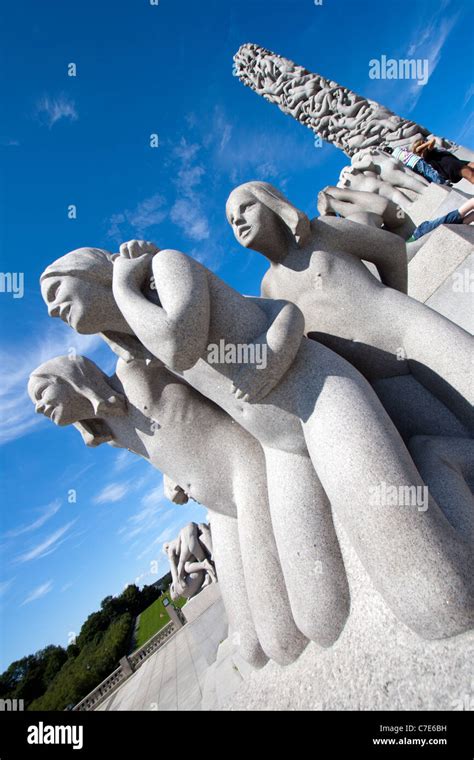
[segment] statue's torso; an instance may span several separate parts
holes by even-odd
[[[298,305],[305,318],[305,333],[340,354],[370,379],[404,374],[408,371],[404,362],[398,361],[396,352],[400,342],[396,320],[391,320],[388,305],[392,291],[382,285],[370,272],[359,258],[343,251],[335,252],[319,248],[312,251],[292,254],[281,264],[271,266],[265,275],[262,284],[262,292],[269,297],[286,299]]]
[[[121,444],[146,457],[154,467],[165,473],[181,486],[193,499],[218,512],[235,517],[232,483],[234,470],[239,464],[239,452],[244,448],[253,458],[253,466],[263,468],[263,456],[257,444],[218,408],[166,369],[147,366],[142,362],[134,362],[127,364],[120,362],[117,373],[129,402],[129,427],[131,421],[135,434],[127,443],[119,429],[119,421],[110,420],[113,431],[122,436]],[[202,450],[207,451],[204,458],[195,454]]]

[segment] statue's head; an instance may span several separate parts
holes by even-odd
[[[79,248],[60,258],[48,266],[40,277],[41,292],[50,316],[60,318],[80,334],[100,334],[113,351],[126,362],[136,359],[150,360],[152,357],[133,334],[117,305],[112,291],[113,269],[113,262],[118,255],[97,248]]]
[[[49,418],[58,426],[64,426],[72,424],[80,431],[85,443],[91,447],[113,439],[104,421],[107,417],[123,415],[126,409],[126,398],[111,387],[107,377],[93,362],[82,356],[61,356],[45,362],[31,373],[28,385],[28,393],[35,406],[35,411]]]
[[[232,227],[237,241],[243,246],[260,252],[273,259],[280,253],[282,248],[287,249],[289,241],[299,246],[304,245],[309,238],[311,229],[308,217],[287,200],[285,196],[269,183],[257,181],[253,181],[241,185],[233,190],[226,203],[226,212],[227,218]]]
[[[80,334],[95,334],[116,328],[117,321],[122,322],[123,318],[115,302],[112,291],[113,260],[116,256],[102,249],[90,248],[79,248],[60,258],[48,266],[41,276],[40,280],[41,292],[50,316],[60,318]]]

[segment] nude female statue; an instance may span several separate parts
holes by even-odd
[[[278,546],[296,526],[286,504],[301,481],[298,472],[308,453],[321,486],[299,497],[319,514],[327,508],[327,498],[340,518],[372,580],[400,619],[425,637],[444,637],[468,629],[473,623],[472,580],[467,569],[472,551],[431,498],[427,511],[401,510],[385,505],[375,511],[370,499],[383,482],[397,489],[424,487],[420,477],[401,439],[369,385],[355,369],[327,347],[302,337],[304,325],[301,313],[292,303],[244,298],[199,263],[178,251],[168,250],[135,258],[127,244],[113,263],[113,294],[122,316],[110,310],[111,298],[99,299],[98,291],[67,276],[67,256],[50,266],[42,276],[42,290],[51,315],[65,317],[78,331],[94,333],[116,328],[116,338],[134,336],[155,356],[223,409],[261,443],[265,455],[271,514]],[[237,369],[222,361],[212,365],[208,360],[208,347],[223,340],[227,344],[263,343],[267,348],[268,360],[265,370],[246,365]],[[105,306],[99,315],[93,308],[98,301]],[[146,292],[152,281],[155,294]]]
[[[331,645],[341,632],[348,614],[349,595],[344,568],[328,505],[324,503],[321,514],[314,508],[310,514],[304,514],[300,501],[301,491],[312,492],[315,478],[310,463],[304,460],[299,471],[301,479],[288,495],[288,506],[293,524],[292,534],[285,523],[286,537],[275,546],[269,511],[263,452],[257,442],[219,408],[157,362],[119,360],[115,375],[108,379],[92,361],[79,357],[72,361],[66,356],[45,363],[31,374],[29,393],[38,411],[59,425],[74,424],[89,447],[107,442],[116,447],[126,448],[143,457],[182,486],[191,497],[217,514],[237,518],[247,591],[258,638],[265,653],[281,664],[287,664],[297,658],[310,639],[325,646]],[[306,565],[321,561],[326,570],[324,576],[308,577]],[[214,538],[217,530],[213,521]]]
[[[298,210],[277,190],[267,183],[251,182],[236,188],[227,201],[227,217],[240,244],[263,254],[272,262],[262,281],[262,296],[273,298],[286,298],[299,306],[304,314],[306,334],[330,347],[348,360],[372,382],[408,375],[416,382],[414,393],[420,401],[410,410],[410,397],[403,399],[405,414],[424,416],[425,408],[443,406],[450,435],[468,436],[474,424],[472,405],[474,394],[471,371],[473,339],[467,332],[430,308],[406,295],[407,273],[406,247],[404,241],[391,233],[339,218],[325,216],[310,221],[304,213]],[[362,259],[376,264],[382,282],[378,281],[363,264]],[[419,433],[440,434],[433,422],[433,429],[421,429]]]

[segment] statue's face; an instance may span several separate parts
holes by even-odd
[[[227,211],[229,220],[237,240],[242,246],[256,250],[260,250],[260,244],[273,235],[278,225],[278,218],[274,212],[259,200],[248,190],[234,191],[229,201]]]
[[[43,298],[48,308],[48,312],[51,317],[58,317],[79,333],[84,334],[93,334],[104,331],[105,310],[109,304],[111,293],[105,286],[73,276],[64,275],[48,277],[41,282],[41,290]]]
[[[30,379],[28,386],[28,393],[35,406],[35,411],[49,418],[58,426],[65,426],[86,419],[91,418],[94,414],[91,402],[79,393],[68,383],[58,378],[37,376],[33,375]]]

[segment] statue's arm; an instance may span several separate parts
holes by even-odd
[[[153,303],[144,296],[142,289],[150,272],[149,261],[140,262],[144,257],[132,260],[119,257],[114,263],[113,291],[120,310],[135,334],[146,348],[169,367],[177,371],[183,371],[193,366],[204,352],[208,342],[210,311],[209,287],[205,270],[185,254],[172,250],[164,250],[154,256],[152,262],[153,284],[159,298],[159,304]]]
[[[259,368],[247,366],[241,368],[234,379],[233,390],[236,396],[250,402],[259,401],[270,393],[278,384],[293,362],[298,352],[304,333],[304,318],[302,313],[296,305],[287,301],[262,298],[255,299],[255,301],[267,316],[269,325],[268,329],[253,341],[254,345],[261,345],[260,355],[263,360]]]
[[[333,241],[334,246],[356,256],[362,260],[374,263],[378,270],[382,283],[387,286],[405,293],[407,292],[408,277],[408,270],[406,250],[406,245],[402,238],[390,232],[361,224],[345,219],[335,219],[327,216],[324,220],[325,225],[333,227],[338,239]]]

